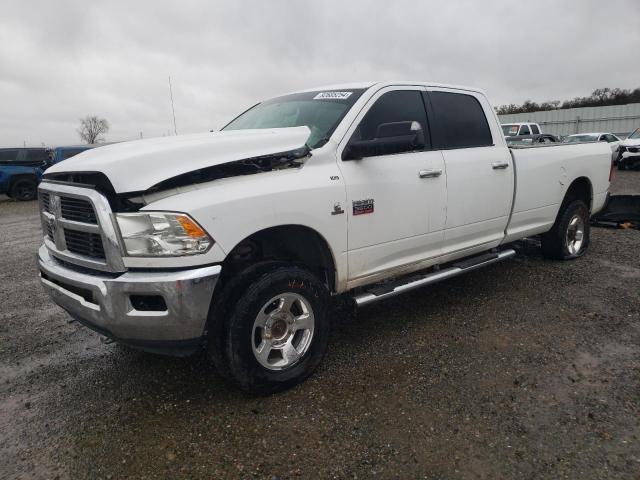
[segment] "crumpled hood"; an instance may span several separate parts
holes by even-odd
[[[144,191],[160,182],[182,174],[209,167],[239,160],[290,151],[303,147],[311,132],[307,126],[298,127],[254,130],[235,130],[148,139],[114,144],[88,150],[48,168],[46,173],[85,172],[101,172],[107,176],[117,193]]]

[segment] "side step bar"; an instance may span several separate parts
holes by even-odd
[[[512,249],[507,249],[494,253],[488,253],[460,261],[445,269],[436,271],[423,275],[411,277],[410,281],[398,284],[396,286],[390,285],[386,288],[378,286],[355,296],[354,295],[355,304],[359,307],[392,297],[405,292],[441,281],[509,258],[515,255],[516,251]]]

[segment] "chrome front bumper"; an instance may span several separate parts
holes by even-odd
[[[220,265],[177,271],[152,272],[131,271],[120,274],[99,273],[94,271],[83,272],[69,268],[49,254],[45,245],[38,252],[38,263],[42,285],[56,303],[83,324],[115,340],[150,350],[162,350],[156,346],[194,342],[202,338],[212,297],[221,269]],[[167,308],[138,310],[133,306],[131,295],[162,297]]]

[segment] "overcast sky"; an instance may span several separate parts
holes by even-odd
[[[79,118],[92,113],[106,118],[112,124],[106,140],[112,141],[165,135],[173,130],[168,84],[171,75],[178,133],[200,132],[220,128],[232,117],[261,99],[292,90],[327,84],[366,80],[414,79],[482,87],[494,104],[563,99],[586,95],[598,87],[640,88],[640,0],[473,1],[348,1],[305,0],[233,1],[67,1],[3,0],[0,6],[0,146],[79,143],[77,129]]]

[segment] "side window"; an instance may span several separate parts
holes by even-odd
[[[375,156],[407,152],[426,149],[430,148],[426,114],[421,92],[412,90],[400,90],[386,93],[379,98],[364,116],[350,140],[350,144],[355,144],[363,142],[373,142],[367,148],[366,156]],[[407,141],[408,136],[414,136],[416,141]]]
[[[520,130],[519,135],[529,135],[532,133],[527,125],[522,125]]]
[[[0,150],[0,162],[11,162],[16,161],[19,153],[19,150]]]
[[[532,134],[540,134],[540,133],[539,129],[537,125],[531,125],[531,130]]]
[[[608,143],[616,142],[617,140],[613,135],[609,134],[605,135],[605,138]]]
[[[31,163],[38,163],[46,161],[50,158],[47,151],[42,149],[37,150],[28,150],[27,156],[25,161]]]
[[[430,92],[429,96],[434,115],[432,130],[434,134],[434,146],[447,149],[486,146],[492,146],[493,142],[489,126],[485,114],[479,101],[471,95],[445,92]]]

